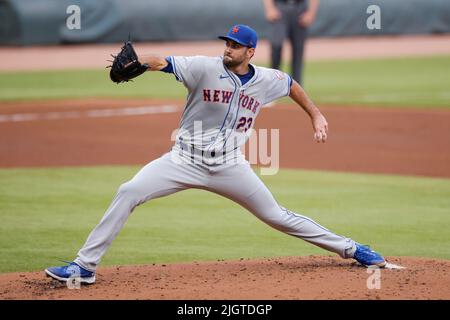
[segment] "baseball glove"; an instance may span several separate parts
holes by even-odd
[[[141,64],[130,40],[124,43],[124,44],[117,56],[111,55],[114,59],[111,66],[107,66],[111,68],[110,73],[110,79],[116,83],[127,82],[131,79],[135,78],[143,73],[149,68],[148,64]]]

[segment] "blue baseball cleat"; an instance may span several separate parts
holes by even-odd
[[[72,279],[76,278],[80,283],[91,284],[95,283],[95,272],[89,271],[83,268],[74,262],[66,262],[70,264],[64,266],[56,267],[52,267],[45,269],[45,273],[49,276],[59,281],[66,282]]]
[[[358,243],[356,243],[356,250],[354,254],[353,259],[357,260],[359,263],[367,267],[372,266],[384,267],[386,266],[386,262],[384,258],[378,253],[374,251],[368,246],[362,245]]]

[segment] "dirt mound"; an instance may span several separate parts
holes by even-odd
[[[337,257],[309,256],[249,260],[172,264],[160,264],[133,266],[99,267],[96,284],[75,289],[70,289],[64,284],[47,278],[43,272],[0,274],[0,299],[126,299],[177,300],[222,299],[244,300],[257,299],[282,300],[301,299],[450,299],[450,261],[421,258],[403,257],[387,257],[388,262],[405,267],[405,269],[387,269],[369,270],[356,264],[353,260],[344,260]]]

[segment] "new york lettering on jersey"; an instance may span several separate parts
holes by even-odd
[[[203,89],[203,101],[208,102],[214,102],[226,104],[230,103],[230,100],[233,94],[233,91],[218,90],[214,89]],[[239,106],[248,110],[250,110],[255,114],[258,109],[258,107],[262,104],[254,98],[247,95],[241,92],[239,99]]]
[[[230,140],[230,130],[235,130],[237,135],[241,135],[253,126],[262,105],[289,94],[292,81],[288,75],[282,72],[267,68],[251,65],[249,74],[241,76],[233,73],[224,66],[222,57],[193,56],[189,57],[177,56],[166,58],[172,67],[173,73],[178,81],[182,82],[188,91],[188,97],[181,121],[180,128],[189,133],[190,140],[195,147],[201,149],[209,149],[213,147],[225,148],[225,143]],[[200,119],[202,123],[202,130],[201,137],[195,130],[194,123]],[[249,136],[243,135],[238,138],[238,146],[244,145]]]
[[[203,89],[203,101],[208,102],[215,102],[227,104],[230,103],[230,100],[233,94],[233,92],[231,91],[219,90],[207,89]]]

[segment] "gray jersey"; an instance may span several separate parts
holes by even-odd
[[[196,149],[204,151],[227,152],[234,150],[245,144],[250,134],[256,118],[262,106],[281,97],[289,95],[292,81],[288,75],[281,71],[252,65],[255,71],[254,76],[246,83],[242,85],[239,77],[225,67],[223,63],[222,57],[209,57],[203,56],[181,57],[170,57],[174,73],[178,81],[182,82],[188,91],[187,102],[181,119],[180,130],[177,136],[177,141],[191,145]]]
[[[224,165],[205,167],[194,162],[185,162],[184,153],[174,148],[170,152],[146,165],[128,182],[121,185],[113,201],[100,222],[91,233],[75,260],[77,264],[88,270],[94,271],[114,239],[123,227],[127,219],[135,207],[147,201],[191,188],[196,188],[210,191],[228,198],[241,205],[272,227],[348,258],[353,256],[357,246],[352,239],[337,235],[308,218],[291,211],[279,205],[268,189],[246,161]],[[194,147],[204,151],[213,148],[223,148],[234,135],[239,146],[245,143],[247,136],[262,105],[289,94],[291,80],[286,74],[272,69],[256,67],[254,76],[243,87],[238,77],[224,67],[221,58],[197,57],[171,57],[173,70],[177,78],[187,87],[189,94],[181,122],[181,129],[176,142],[185,141],[193,142]],[[196,121],[202,121],[202,131],[196,132]]]

